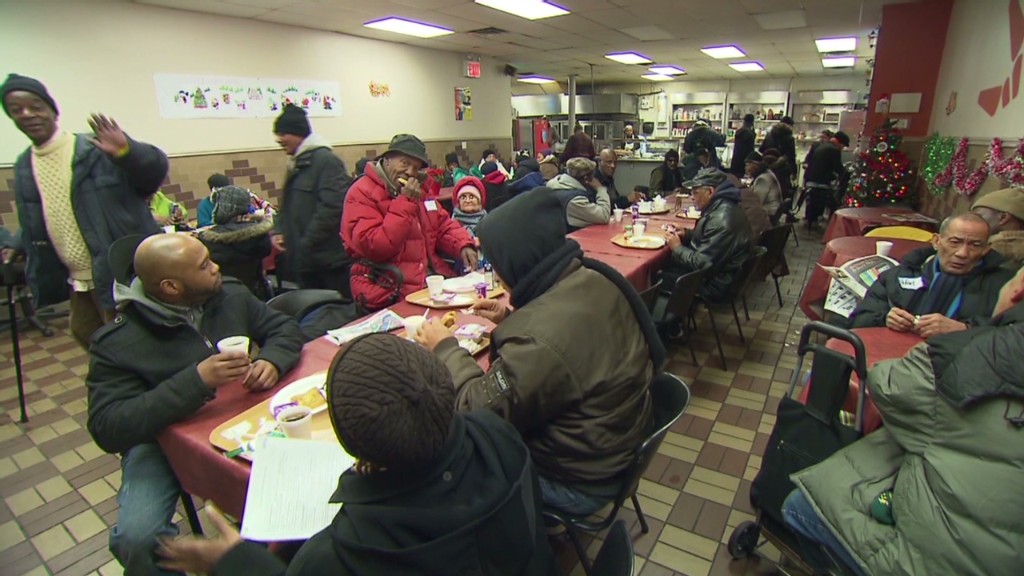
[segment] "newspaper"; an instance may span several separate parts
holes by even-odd
[[[824,309],[848,318],[853,311],[864,297],[871,286],[885,271],[897,266],[899,262],[886,256],[876,255],[870,255],[852,260],[839,267],[818,265],[831,277],[829,289],[825,300]]]

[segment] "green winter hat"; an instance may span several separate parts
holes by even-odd
[[[391,141],[387,150],[382,155],[378,156],[378,160],[386,156],[391,153],[396,152],[421,160],[425,166],[429,166],[425,145],[419,138],[411,134],[397,134]]]

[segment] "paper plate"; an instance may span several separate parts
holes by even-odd
[[[638,214],[645,215],[656,215],[665,214],[669,212],[670,208],[666,206],[661,209],[656,209],[652,208],[651,210],[647,211],[640,209]]]
[[[309,406],[314,415],[327,409],[325,388],[327,372],[320,372],[298,380],[287,385],[277,392],[271,399],[269,408],[271,415],[275,417],[280,410],[286,407],[301,404]],[[310,392],[314,389],[321,399],[317,400],[311,395],[314,405],[310,405],[309,398],[303,401],[302,396]]]
[[[444,292],[457,293],[470,293],[475,292],[475,286],[480,283],[484,283],[484,275],[477,272],[474,272],[461,277],[445,279],[443,285]]]
[[[652,250],[660,249],[666,245],[665,237],[646,234],[640,237],[626,237],[625,234],[619,234],[612,238],[612,242],[620,247],[630,248]]]

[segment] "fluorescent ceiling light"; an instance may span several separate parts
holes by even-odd
[[[666,75],[664,74],[650,73],[641,75],[641,77],[652,81],[667,81],[675,79],[673,76]]]
[[[433,25],[395,17],[391,17],[364,23],[365,27],[391,32],[423,38],[431,38],[445,35],[454,34],[453,30]]]
[[[718,59],[733,58],[739,58],[747,55],[738,47],[734,45],[729,45],[727,46],[715,46],[702,48],[701,51],[710,57]]]
[[[568,10],[543,0],[475,0],[476,3],[482,5],[527,19],[534,20],[569,14]]]
[[[657,66],[649,67],[649,71],[656,74],[667,75],[680,75],[685,74],[685,70],[674,66],[662,65]]]
[[[520,82],[536,84],[544,84],[557,82],[553,78],[541,76],[531,75],[529,76],[523,76],[516,79]]]
[[[824,68],[842,68],[855,66],[856,61],[856,57],[834,57],[832,58],[822,58],[822,64]]]
[[[763,71],[764,69],[763,65],[758,62],[738,62],[734,63],[730,63],[729,66],[733,69],[740,72],[746,72]]]
[[[818,39],[815,41],[817,49],[820,53],[842,52],[850,52],[856,50],[857,41],[857,37],[846,37],[844,38],[828,38]]]
[[[633,52],[622,52],[620,53],[610,53],[605,55],[605,58],[625,64],[650,64],[652,61],[644,55]]]

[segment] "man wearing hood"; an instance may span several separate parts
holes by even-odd
[[[885,271],[871,286],[864,298],[849,317],[852,328],[885,326],[894,331],[912,332],[925,339],[950,332],[965,330],[990,318],[1001,287],[1015,272],[1003,267],[1004,257],[990,249],[988,224],[979,215],[969,212],[945,219],[932,240],[932,246],[917,249],[906,255],[897,267]]]
[[[775,148],[780,152],[781,156],[785,158],[790,170],[790,174],[797,174],[795,139],[793,133],[794,120],[789,116],[784,116],[777,124],[772,127],[758,149],[762,154],[766,154],[767,149]]]
[[[567,230],[571,232],[590,225],[609,223],[612,211],[611,202],[607,188],[594,177],[596,164],[587,158],[571,158],[566,165],[566,173],[557,176],[547,183],[547,187],[554,191],[563,208],[567,223]]]
[[[674,285],[674,281],[678,276],[700,269],[710,269],[700,289],[701,296],[711,302],[719,302],[727,298],[735,276],[750,253],[752,241],[751,227],[741,206],[741,192],[726,173],[714,168],[708,168],[699,172],[695,179],[686,183],[685,187],[691,190],[694,204],[702,213],[694,229],[665,235],[672,254],[672,263],[665,272],[669,287]]]
[[[256,294],[266,297],[261,290],[263,279],[262,260],[271,253],[270,233],[274,225],[259,212],[250,214],[251,191],[238,186],[228,185],[218,189],[214,194],[213,227],[199,232],[198,237],[208,248],[212,260],[220,267],[222,274],[236,278]]]
[[[349,278],[350,261],[346,254],[339,233],[345,195],[351,181],[343,161],[334,154],[329,143],[318,135],[313,134],[305,110],[288,104],[274,123],[274,132],[278,143],[290,157],[280,210],[275,220],[275,233],[272,239],[277,248],[286,253],[285,260],[287,273],[295,279],[301,288],[334,289],[347,297],[351,297]]]
[[[683,177],[682,171],[679,164],[680,160],[679,153],[675,150],[670,150],[665,153],[663,164],[653,169],[650,176],[650,190],[652,194],[666,195],[680,191],[683,183],[687,180]]]
[[[346,249],[354,261],[352,268],[352,294],[355,301],[368,310],[378,310],[394,303],[400,298],[424,288],[426,277],[435,274],[451,277],[455,275],[453,267],[441,257],[460,259],[466,270],[475,270],[478,257],[473,238],[459,223],[451,219],[447,211],[435,200],[424,200],[419,178],[421,172],[428,164],[425,144],[413,134],[399,134],[393,138],[387,150],[375,161],[366,165],[364,176],[353,184],[346,198],[341,233]]]
[[[415,574],[474,574],[484,576],[549,576],[556,568],[544,528],[536,474],[529,453],[516,430],[489,410],[458,414],[452,376],[440,360],[416,344],[389,334],[368,334],[349,343],[336,354],[327,377],[327,397],[332,425],[342,447],[358,461],[341,475],[331,502],[344,503],[331,523],[302,546],[288,566],[261,545],[241,542],[238,531],[216,512],[209,515],[221,537],[215,539],[185,539],[164,543],[165,568],[221,576],[365,576]]]
[[[182,234],[159,234],[143,239],[134,256],[135,277],[128,286],[115,283],[119,315],[96,333],[90,352],[90,364],[86,382],[88,390],[88,429],[97,445],[106,452],[121,454],[121,488],[118,494],[118,520],[110,534],[110,549],[129,575],[157,575],[153,554],[159,537],[178,532],[171,520],[182,489],[156,439],[165,427],[190,417],[215,395],[219,387],[240,385],[255,391],[269,389],[297,363],[303,340],[295,319],[267,307],[234,279],[224,280],[204,245],[197,239]],[[216,343],[231,336],[248,336],[260,349],[253,361],[243,352],[217,352]],[[115,271],[115,275],[124,280],[128,271]]]
[[[652,411],[648,385],[665,361],[665,351],[645,305],[630,284],[611,267],[585,257],[578,243],[566,237],[566,226],[558,198],[544,187],[519,195],[483,221],[478,228],[481,245],[502,284],[510,290],[511,311],[496,300],[482,300],[473,305],[476,313],[498,324],[492,333],[492,362],[485,374],[442,323],[432,319],[421,331],[418,340],[442,359],[454,376],[457,406],[464,412],[488,407],[514,424],[526,440],[541,479],[541,491],[546,504],[574,515],[586,516],[602,508],[615,496],[620,485],[620,473],[628,466],[637,447],[651,431]]]

